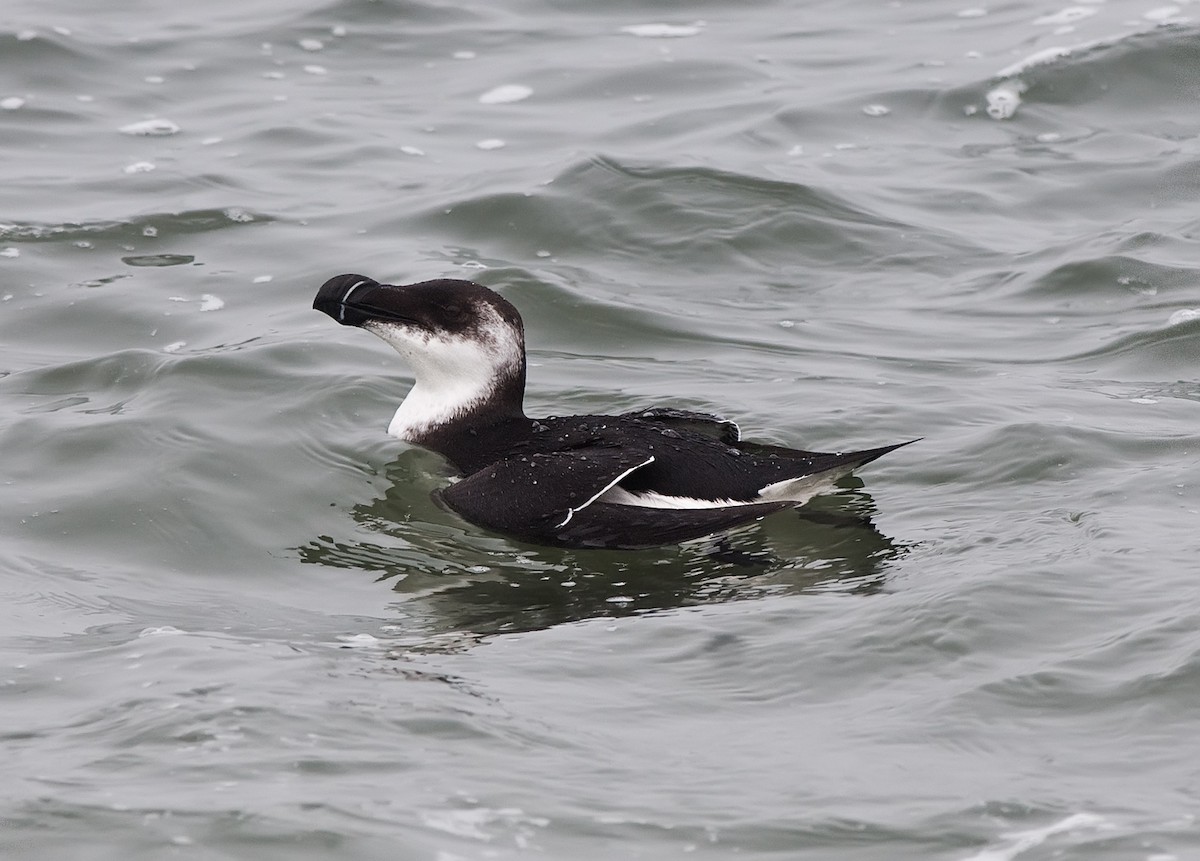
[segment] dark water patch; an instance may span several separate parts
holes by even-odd
[[[878,102],[907,105],[900,117],[921,115],[921,105],[930,106],[934,117],[961,130],[969,127],[987,133],[997,146],[1004,140],[1024,139],[1023,145],[1061,159],[1078,160],[1078,155],[1060,146],[1064,143],[1082,140],[1100,130],[1123,130],[1167,140],[1188,140],[1195,134],[1195,124],[1172,106],[1184,103],[1196,89],[1198,64],[1196,30],[1192,25],[1159,28],[1062,47],[1060,56],[1017,63],[986,78],[945,87],[881,93],[876,96]],[[989,116],[990,94],[1006,88],[1014,99],[1013,115],[1002,118]]]
[[[1151,626],[1135,630],[1117,619],[1112,632],[1092,643],[1074,643],[1061,660],[1040,668],[984,684],[959,698],[954,706],[988,714],[1007,713],[1008,719],[1071,725],[1082,719],[1094,725],[1118,726],[1130,737],[1130,747],[1136,750],[1169,727],[1181,724],[1186,693],[1200,676],[1200,649],[1193,635],[1195,616],[1185,608],[1170,618],[1160,618]],[[1073,604],[1089,600],[1082,589]],[[1143,596],[1132,595],[1131,602],[1145,601]]]
[[[60,33],[47,26],[38,27],[0,34],[0,51],[3,55],[10,81],[24,79],[24,83],[14,86],[18,91],[32,88],[50,92],[69,90],[83,80],[91,80],[106,63],[101,52],[76,36]]]
[[[68,223],[64,224],[14,223],[0,224],[0,238],[9,241],[32,242],[69,240],[74,241],[90,238],[91,235],[104,234],[123,227],[122,222],[112,221],[81,224]]]
[[[123,262],[130,266],[139,267],[166,267],[182,265],[193,263],[195,259],[194,255],[172,254],[155,254],[153,255],[142,255],[126,256],[121,258]]]
[[[325,25],[330,18],[355,23],[386,27],[389,31],[400,21],[406,26],[423,26],[438,30],[444,28],[451,30],[482,24],[487,17],[482,11],[413,0],[327,0],[318,10],[308,13],[308,18],[315,25]],[[395,41],[379,39],[393,45]]]
[[[1118,371],[1142,380],[1173,382],[1193,377],[1200,358],[1200,320],[1194,319],[1174,325],[1166,325],[1117,337],[1097,348],[1061,357],[1058,361],[1075,365],[1088,365],[1109,375]]]
[[[1039,275],[1022,290],[1019,297],[1022,304],[1048,299],[1060,310],[1074,310],[1075,303],[1087,303],[1089,311],[1094,312],[1096,303],[1109,303],[1114,299],[1122,300],[1121,305],[1130,305],[1130,294],[1136,297],[1164,295],[1182,288],[1200,287],[1200,266],[1168,266],[1125,255],[1109,255],[1093,259],[1072,261],[1055,266],[1052,270]]]
[[[1131,401],[1143,405],[1152,405],[1160,399],[1177,399],[1189,401],[1200,401],[1200,380],[1159,381],[1134,379],[1124,380],[1101,379],[1088,376],[1073,382],[1075,386],[1102,394],[1110,398],[1125,401]]]
[[[145,350],[129,350],[112,355],[29,370],[15,375],[5,381],[6,387],[23,395],[42,397],[80,394],[128,397],[143,392],[172,360]]]
[[[555,92],[556,99],[576,101],[600,92],[611,101],[614,114],[626,119],[626,124],[619,127],[630,136],[660,145],[668,138],[681,133],[691,137],[706,121],[720,125],[740,123],[744,112],[760,112],[767,102],[753,98],[734,105],[734,95],[722,93],[725,87],[745,88],[763,77],[762,70],[742,64],[702,58],[690,58],[672,63],[669,69],[664,70],[661,55],[652,59],[639,59],[615,68],[599,66],[583,77],[576,66],[559,72],[567,83]],[[674,105],[651,104],[661,99],[682,99],[705,95],[713,96],[687,108]],[[713,103],[719,98],[731,112],[725,113]],[[659,129],[659,137],[653,138],[652,129]]]
[[[1115,238],[1117,243],[1112,247],[1116,253],[1136,258],[1149,257],[1157,258],[1157,265],[1196,271],[1195,262],[1200,259],[1200,231],[1167,233],[1156,231],[1142,231],[1131,235],[1121,235]],[[1200,229],[1200,220],[1195,226]]]
[[[1028,85],[1027,98],[1042,104],[1081,106],[1091,104],[1104,107],[1106,116],[1122,123],[1137,124],[1149,134],[1170,129],[1187,120],[1180,116],[1161,116],[1154,105],[1181,104],[1193,95],[1200,78],[1200,42],[1195,25],[1176,25],[1110,40],[1101,40],[1073,51],[1067,56],[1020,71],[1020,76]],[[1142,115],[1148,111],[1156,114],[1148,128]],[[1114,105],[1120,105],[1119,113],[1108,110]]]
[[[419,224],[460,237],[466,243],[508,248],[507,253],[528,257],[533,250],[521,237],[538,235],[540,247],[572,249],[571,255],[623,265],[630,260],[650,260],[659,268],[684,273],[736,272],[739,280],[749,273],[807,273],[851,261],[856,269],[881,270],[896,247],[896,236],[905,226],[861,207],[824,188],[699,167],[686,168],[630,163],[603,157],[580,164],[559,175],[545,191],[476,197],[453,204],[449,211],[425,212]],[[935,242],[925,253],[945,253],[948,248]],[[912,241],[907,241],[902,253],[913,254]]]
[[[181,212],[165,212],[139,216],[126,220],[114,220],[54,223],[18,222],[0,224],[0,240],[24,243],[52,243],[69,242],[83,248],[92,247],[99,243],[145,243],[148,238],[191,235],[226,229],[237,224],[264,223],[274,221],[273,217],[239,207],[231,207],[218,210],[213,209]]]
[[[960,342],[961,356],[978,355],[1007,365],[1090,364],[1110,378],[1124,364],[1113,364],[1110,359],[1133,360],[1126,366],[1137,379],[1186,379],[1190,350],[1188,346],[1200,269],[1156,260],[1159,245],[1144,242],[1125,243],[1122,236],[1104,235],[1066,245],[1059,244],[1004,260],[1002,266],[985,259],[940,287],[930,299],[941,324],[953,319],[961,320],[962,332],[941,329],[942,343]],[[1103,252],[1128,244],[1143,246],[1140,256]],[[1167,243],[1169,260],[1177,257],[1176,246]],[[1097,256],[1078,256],[1083,249],[1102,252]],[[1141,374],[1150,364],[1156,366],[1155,373]]]
[[[89,398],[81,396],[74,396],[56,400],[49,403],[44,403],[28,408],[25,412],[30,413],[51,412],[55,412],[61,409],[67,409],[84,404],[89,403]]]
[[[707,852],[772,856],[819,857],[825,853],[846,851],[862,861],[886,861],[897,857],[928,858],[969,846],[970,842],[956,836],[947,837],[877,821],[837,816],[824,816],[810,808],[797,817],[771,816],[775,811],[756,810],[756,815],[738,822],[719,816],[710,819],[700,811],[690,817],[659,821],[634,810],[607,813],[588,819],[567,818],[561,825],[597,844],[631,841],[662,844],[664,849],[701,857]],[[693,794],[681,788],[680,793]]]
[[[78,282],[71,285],[86,288],[100,288],[125,278],[132,277],[126,273],[122,273],[109,276],[94,278]]]
[[[1071,482],[1086,474],[1108,470],[1120,471],[1133,463],[1160,461],[1165,451],[1175,451],[1181,454],[1196,450],[1200,443],[1196,437],[1162,437],[1151,442],[1142,431],[1121,431],[1084,427],[1075,422],[1008,423],[972,434],[973,440],[960,441],[954,460],[943,457],[936,463],[925,465],[920,476],[922,482],[953,483],[958,486],[996,486],[1005,483],[1023,487],[1040,487]]]

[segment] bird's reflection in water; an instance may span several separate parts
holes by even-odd
[[[857,478],[845,479],[843,491],[823,497],[798,510],[776,513],[757,523],[722,536],[648,550],[568,550],[525,544],[482,531],[437,506],[428,495],[447,480],[436,455],[410,448],[387,466],[388,488],[383,497],[354,507],[351,514],[362,531],[379,536],[377,540],[338,540],[324,535],[298,549],[303,562],[373,572],[380,581],[390,581],[399,597],[398,638],[413,646],[451,634],[473,639],[492,634],[535,630],[590,618],[627,616],[693,605],[741,600],[763,595],[821,591],[871,593],[881,589],[887,564],[904,550],[873,526],[874,503]]]

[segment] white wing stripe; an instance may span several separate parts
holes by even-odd
[[[585,508],[593,503],[616,485],[622,480],[636,470],[648,465],[655,460],[654,456],[651,456],[643,462],[632,467],[621,473],[581,505],[573,508],[569,508],[566,517],[561,523],[557,524],[556,528],[561,528],[570,522],[576,512]]]
[[[836,469],[817,474],[782,480],[764,486],[755,497],[748,500],[738,500],[727,498],[709,499],[681,496],[674,496],[652,491],[633,493],[619,487],[612,488],[603,501],[615,504],[656,509],[689,510],[723,508],[731,508],[768,502],[786,502],[796,505],[805,504],[815,496],[835,490],[834,482],[849,469]]]

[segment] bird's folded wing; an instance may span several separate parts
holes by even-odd
[[[526,540],[571,547],[641,548],[689,540],[746,523],[789,505],[783,502],[767,502],[720,508],[680,510],[658,509],[602,502],[603,494],[631,473],[651,464],[654,458],[642,450],[596,447],[511,457],[476,472],[436,494],[449,508],[476,524]]]
[[[438,493],[439,497],[452,509],[470,521],[501,531],[531,537],[543,537],[570,522],[575,513],[593,503],[601,495],[630,473],[653,462],[650,452],[610,447],[587,447],[549,453],[512,456],[481,469]]]
[[[740,438],[740,430],[737,423],[714,414],[704,413],[666,407],[661,407],[626,413],[620,417],[640,419],[666,425],[671,427],[700,433],[727,444],[736,443]]]

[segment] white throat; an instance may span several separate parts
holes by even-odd
[[[487,402],[496,392],[501,382],[518,373],[524,358],[524,347],[518,334],[498,318],[469,336],[450,334],[434,334],[410,325],[380,321],[371,322],[363,326],[392,345],[411,365],[416,379],[415,384],[398,408],[388,427],[389,435],[411,442],[418,442],[431,431],[467,414]]]
[[[475,407],[485,402],[494,387],[475,385],[462,381],[450,385],[444,384],[428,385],[419,378],[397,409],[388,427],[388,434],[399,439],[412,442],[418,441],[432,430],[468,413]]]

